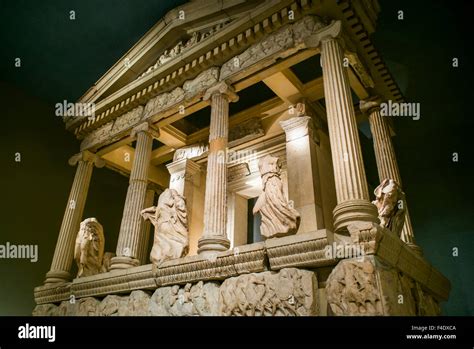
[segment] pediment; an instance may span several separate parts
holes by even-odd
[[[184,53],[188,52],[198,44],[205,45],[207,41],[210,45],[216,34],[225,27],[247,16],[257,5],[261,5],[269,1],[228,0],[220,1],[197,0],[189,2],[170,11],[155,25],[125,54],[82,96],[78,102],[87,103],[98,103],[131,83],[144,78],[159,67],[171,68],[179,63]]]

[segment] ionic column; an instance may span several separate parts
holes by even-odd
[[[142,225],[144,222],[140,214],[141,210],[145,209],[145,200],[147,188],[148,176],[152,148],[153,136],[158,137],[157,132],[146,122],[134,128],[131,135],[137,139],[134,158],[129,183],[121,224],[115,257],[111,259],[111,270],[128,268],[138,265],[140,233],[142,232]]]
[[[226,232],[226,225],[227,209],[226,205],[227,181],[227,157],[226,152],[228,137],[229,101],[233,102],[239,100],[233,89],[224,82],[220,83],[210,88],[204,96],[204,100],[211,100],[211,116],[210,125],[209,148],[207,167],[204,216],[204,231],[202,236],[198,242],[198,253],[202,255],[209,255],[220,251],[224,251],[228,249],[230,245]]]
[[[65,211],[59,234],[50,270],[46,275],[45,284],[51,283],[66,282],[72,279],[70,271],[73,261],[75,240],[80,226],[85,205],[94,164],[98,167],[103,167],[106,163],[94,154],[88,151],[84,151],[75,155],[69,159],[69,164],[74,167],[77,163],[76,173],[74,179]]]
[[[368,114],[369,121],[373,140],[377,166],[380,182],[386,179],[394,179],[403,189],[402,182],[391,137],[389,127],[387,122],[381,114],[380,109],[380,99],[376,98],[374,98],[359,102],[361,111]],[[415,249],[420,249],[415,243],[414,234],[407,206],[405,207],[406,213],[404,226],[402,230],[401,237],[402,240]]]
[[[343,65],[344,54],[339,42],[335,37],[340,33],[336,33],[324,37],[321,41],[321,59],[324,82],[324,89],[331,149],[335,180],[337,204],[333,212],[334,216],[334,226],[336,231],[344,230],[351,222],[362,221],[378,222],[376,207],[369,200],[369,195],[361,149],[348,76],[346,69]]]
[[[313,120],[306,112],[302,112],[301,115],[279,122],[286,134],[286,144],[288,184],[288,196],[294,203],[294,208],[301,214],[301,221],[298,233],[305,233],[315,231],[324,228],[324,222],[322,204],[322,198],[318,165],[315,137],[313,126]],[[303,107],[302,110],[307,109]]]
[[[141,225],[141,231],[139,235],[139,239],[138,254],[137,258],[141,266],[142,265],[149,264],[150,260],[150,251],[149,244],[151,224],[150,220],[145,220]],[[148,188],[146,191],[145,197],[144,208],[150,207],[154,205],[155,191],[154,189]]]

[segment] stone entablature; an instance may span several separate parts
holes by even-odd
[[[81,139],[88,133],[112,119],[117,117],[140,105],[144,105],[149,99],[160,93],[167,92],[181,84],[186,80],[194,77],[201,71],[212,65],[219,66],[224,64],[235,66],[235,57],[263,36],[273,33],[286,24],[294,25],[303,15],[316,13],[316,9],[320,5],[318,0],[310,1],[299,0],[288,4],[282,3],[276,6],[270,1],[261,8],[261,14],[257,9],[252,12],[254,26],[244,30],[229,39],[201,56],[164,76],[160,75],[160,67],[156,68],[154,72],[146,75],[154,78],[135,93],[124,98],[120,97],[119,91],[129,91],[135,87],[133,82],[106,99],[114,98],[106,105],[102,100],[97,106],[97,114],[95,118],[86,120],[79,125],[77,120],[67,122],[67,128],[73,130],[77,137]],[[401,98],[397,87],[372,45],[368,55],[384,79],[378,78],[382,85],[388,84],[387,94],[394,93]],[[347,52],[349,61],[354,70],[366,87],[374,85],[367,71],[366,63],[362,62],[354,52]],[[246,17],[246,22],[238,18],[219,30],[219,35],[222,31],[222,37],[235,32],[237,28],[247,28],[249,22]],[[347,13],[356,13],[362,11],[358,9],[346,8],[347,4],[341,4],[338,10],[345,14],[341,18],[345,23]],[[288,13],[291,9],[294,14],[294,20],[288,20]],[[188,61],[183,55],[175,64]],[[348,33],[354,36],[351,31],[355,30],[354,26],[348,26]],[[247,70],[248,63],[242,65],[241,70]],[[271,9],[272,15],[265,15]],[[319,11],[317,15],[325,15]],[[225,73],[219,79],[224,79]],[[201,46],[197,42],[194,46]],[[392,98],[398,100],[396,96]]]

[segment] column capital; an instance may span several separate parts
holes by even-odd
[[[281,127],[285,131],[286,135],[286,141],[289,142],[308,135],[313,137],[313,124],[311,116],[297,116],[280,122]]]
[[[318,29],[312,34],[304,39],[305,46],[308,48],[316,48],[320,46],[321,42],[338,38],[341,38],[342,30],[342,22],[339,20],[333,20],[330,24],[326,25],[321,21],[317,24],[320,24],[314,28]]]
[[[143,122],[134,127],[131,132],[131,137],[134,138],[141,132],[145,132],[149,134],[152,138],[158,139],[160,135],[159,130],[154,127],[151,123],[147,122]]]
[[[202,100],[206,101],[210,99],[212,95],[216,94],[225,95],[229,102],[237,102],[239,98],[235,91],[233,87],[225,81],[220,81],[220,82],[210,87],[205,93]]]
[[[370,114],[373,110],[377,108],[380,109],[380,105],[382,101],[382,99],[378,96],[373,96],[364,100],[360,100],[360,105],[359,103],[360,110],[364,113],[368,113]]]
[[[100,157],[94,153],[91,152],[87,150],[85,150],[72,156],[68,161],[69,165],[74,166],[80,161],[92,162],[96,167],[101,168],[106,165],[105,164],[105,160],[104,160]]]

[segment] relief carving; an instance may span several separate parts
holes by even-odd
[[[316,36],[312,41],[310,40],[314,35],[326,30],[326,28],[332,29],[332,25],[326,26],[317,16],[305,16],[300,20],[293,24],[287,25],[272,33],[260,41],[252,45],[242,53],[234,57],[222,65],[221,71],[220,80],[224,80],[233,74],[262,60],[271,57],[275,60],[278,58],[284,58],[300,50],[312,45],[313,41],[317,40],[319,45],[319,36]]]
[[[228,19],[206,30],[193,32],[188,39],[183,42],[183,40],[180,41],[174,46],[170,49],[166,49],[160,56],[154,65],[150,66],[145,72],[140,75],[137,79],[149,74],[161,66],[177,57],[192,47],[213,35],[232,21]]]
[[[145,220],[149,219],[155,228],[154,242],[150,257],[151,262],[156,266],[161,265],[164,261],[183,257],[188,253],[189,243],[186,205],[184,197],[179,194],[175,189],[166,189],[159,197],[157,206],[144,209],[141,214]]]
[[[118,140],[123,137],[123,134],[126,130],[139,123],[142,118],[143,110],[143,106],[138,106],[132,110],[118,117],[114,120],[110,121],[104,125],[93,131],[85,137],[81,144],[81,150],[93,147],[103,143],[109,143]]]
[[[253,210],[254,215],[260,212],[261,218],[261,224],[260,229],[261,235],[265,238],[272,238],[285,236],[294,234],[297,232],[300,222],[300,214],[293,207],[293,203],[285,198],[283,191],[283,186],[281,178],[281,164],[278,158],[268,155],[259,160],[259,171],[262,179],[263,191],[257,200]]]
[[[384,315],[381,297],[376,278],[374,265],[367,259],[361,260],[342,260],[333,270],[329,276],[326,283],[326,290],[328,306],[328,314],[340,316],[355,316],[360,315],[377,316]]]
[[[246,274],[234,277],[225,280],[220,288],[220,315],[229,316],[304,316],[317,315],[319,310],[317,299],[317,285],[315,274],[309,271],[293,268],[283,269],[278,273],[267,271],[269,272]]]
[[[151,299],[149,307],[149,314],[153,316],[214,316],[218,315],[219,285],[213,282],[208,282],[204,283],[201,281],[193,285],[189,283],[184,286],[180,286],[176,285],[172,286],[158,288],[154,293]]]

